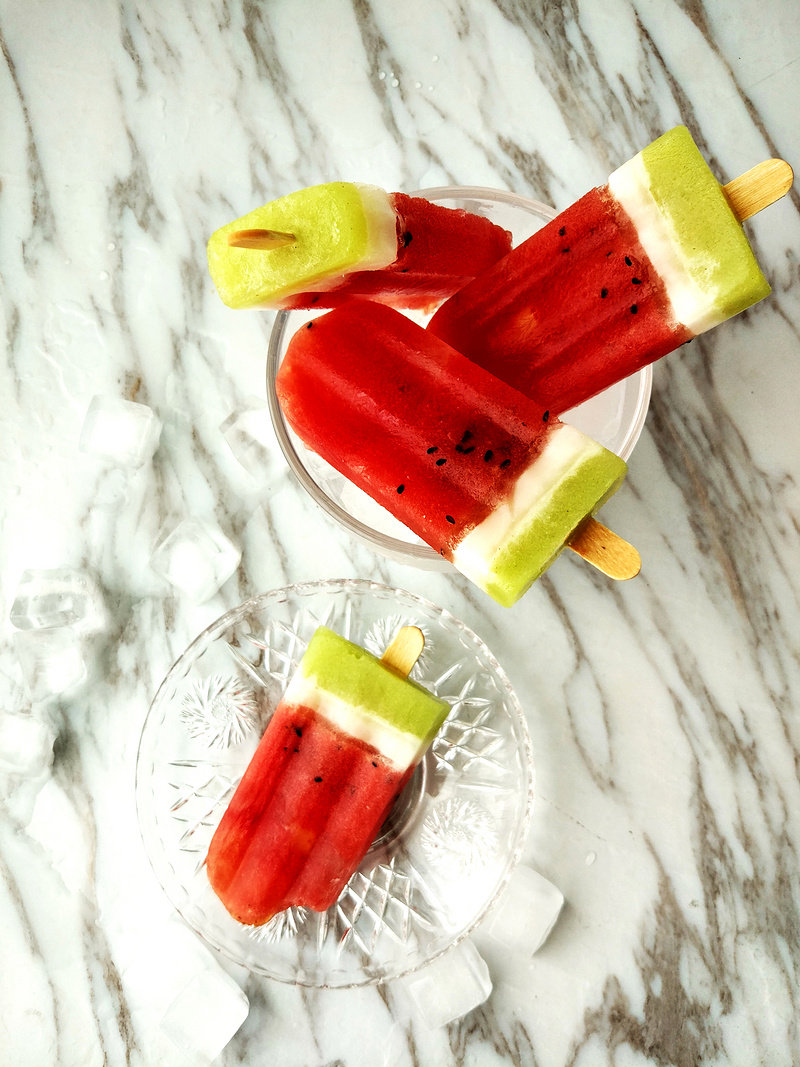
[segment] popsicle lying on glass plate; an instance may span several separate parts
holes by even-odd
[[[206,863],[211,885],[231,915],[244,924],[259,925],[293,904],[322,912],[333,904],[369,849],[392,805],[448,715],[449,705],[406,676],[423,648],[423,635],[417,627],[402,627],[381,660],[322,625],[316,630],[212,838]]]

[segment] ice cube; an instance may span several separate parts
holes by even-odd
[[[157,547],[151,560],[151,566],[154,571],[197,603],[201,603],[210,598],[236,570],[241,558],[241,552],[213,522],[190,518],[182,521]]]
[[[485,937],[496,946],[510,952],[531,956],[543,945],[555,925],[564,903],[564,896],[558,888],[529,866],[519,866],[512,875],[500,899],[480,928],[478,941]]]
[[[251,477],[257,481],[267,480],[272,467],[271,446],[274,442],[274,436],[268,415],[266,406],[263,402],[254,400],[245,409],[233,412],[220,426],[220,431],[238,462]]]
[[[106,623],[105,605],[98,585],[90,574],[71,568],[25,570],[16,591],[10,614],[11,623],[20,630],[24,630],[70,626],[82,633],[94,633],[103,629]]]
[[[425,1025],[430,1029],[441,1027],[463,1016],[483,1003],[491,993],[492,984],[487,965],[472,942],[466,939],[418,971],[398,980]]]
[[[161,1019],[161,1029],[177,1048],[208,1063],[216,1059],[245,1021],[249,1012],[249,1000],[236,982],[209,955],[208,966],[198,970],[174,998]]]
[[[130,913],[131,887],[107,884],[98,896],[100,923],[115,943],[115,957],[125,991],[126,1008],[130,1011],[134,1028],[147,1043],[136,1061],[145,1064],[179,1064],[183,1067],[200,1067],[215,1058],[242,1024],[249,1010],[249,1002],[233,974],[247,980],[248,970],[226,961],[225,965],[176,914],[171,913],[165,899],[148,898],[147,907]]]
[[[84,420],[81,432],[79,446],[83,452],[106,459],[121,467],[138,468],[149,462],[158,446],[162,425],[153,411],[146,405],[117,397],[96,395],[90,402]]]
[[[31,777],[38,777],[47,771],[52,760],[54,737],[53,732],[48,725],[32,715],[0,712],[0,771],[10,774]]]
[[[76,688],[87,676],[87,668],[82,645],[79,636],[69,627],[57,627],[15,631],[13,636],[14,648],[21,666],[25,685],[32,700],[42,701],[66,694]]]

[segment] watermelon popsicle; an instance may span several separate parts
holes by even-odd
[[[333,182],[305,188],[271,202],[218,229],[207,243],[209,271],[223,303],[234,308],[323,308],[335,306],[356,294],[407,308],[431,308],[510,251],[511,234],[485,218],[463,210],[439,205],[420,197],[388,192],[374,186],[349,182]]]
[[[595,553],[581,551],[584,531],[600,527],[588,519],[620,485],[626,470],[624,461],[484,370],[394,309],[368,301],[354,300],[302,326],[290,341],[276,380],[277,397],[286,420],[305,444],[367,493],[498,602],[511,607],[567,544],[616,577],[633,577],[641,564],[636,550],[607,531],[606,547]],[[600,557],[613,561],[609,541],[624,546],[619,570],[603,565]]]
[[[555,414],[563,413],[764,298],[770,291],[739,221],[782,195],[791,184],[791,169],[782,161],[768,161],[753,183],[766,198],[749,209],[734,194],[744,191],[734,183],[723,188],[713,175],[685,127],[677,127],[663,135],[614,172],[606,185],[592,190],[495,265],[444,303],[427,325],[432,332],[521,391],[536,397]]]
[[[322,625],[316,630],[211,840],[206,863],[210,884],[230,914],[243,924],[260,925],[292,904],[323,912],[333,904],[370,847],[391,807],[448,714],[450,706],[407,677],[423,646],[422,632],[416,627],[402,627],[381,660]]]

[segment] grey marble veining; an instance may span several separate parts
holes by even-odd
[[[445,607],[488,642],[524,704],[536,756],[536,805],[523,859],[562,889],[568,904],[547,943],[532,959],[494,967],[491,998],[457,1023],[429,1032],[396,987],[311,991],[252,976],[222,961],[251,1003],[247,1020],[217,1062],[288,1067],[443,1065],[788,1065],[800,1061],[797,992],[800,976],[800,576],[800,303],[798,191],[746,224],[774,292],[768,300],[658,364],[650,409],[626,482],[603,516],[640,549],[645,565],[636,581],[615,586],[574,559],[561,559],[511,612],[490,604],[455,573],[419,570],[378,557],[340,532],[292,479],[273,439],[262,479],[254,481],[233,459],[218,429],[227,416],[264,394],[264,358],[273,315],[225,310],[206,276],[205,241],[213,229],[262,201],[314,182],[343,178],[404,190],[454,183],[510,189],[563,208],[674,122],[686,122],[722,181],[773,155],[800,166],[795,104],[800,86],[800,15],[794,2],[611,0],[562,3],[431,0],[108,3],[0,0],[0,321],[5,343],[0,375],[0,711],[27,711],[8,614],[24,569],[75,566],[96,574],[111,612],[84,688],[41,709],[56,734],[52,771],[43,783],[5,785],[0,796],[0,1065],[193,1064],[164,1037],[147,996],[155,973],[192,961],[141,847],[132,792],[139,732],[149,702],[170,664],[205,625],[252,593],[321,577],[365,577],[413,591]],[[241,566],[213,600],[197,606],[178,596],[149,567],[159,537],[185,515],[213,519],[242,551]],[[78,450],[84,413],[96,393],[141,401],[163,422],[153,462],[125,474]]]

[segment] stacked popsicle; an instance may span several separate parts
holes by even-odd
[[[261,207],[215,231],[207,246],[209,271],[223,302],[231,307],[310,308],[335,307],[354,296],[363,296],[406,308],[430,308],[447,298],[511,250],[511,234],[487,220],[462,210],[447,208],[418,197],[386,192],[374,186],[355,183],[335,182],[302,189]]]
[[[607,185],[592,190],[499,262],[444,303],[429,322],[430,331],[559,415],[764,298],[770,291],[724,188],[715,179],[685,126],[667,132],[610,175]]]
[[[501,604],[511,607],[562,550],[581,524],[617,489],[626,472],[625,462],[468,359],[398,311],[372,301],[354,300],[308,323],[291,340],[278,375],[277,392],[284,415],[305,444],[369,494]]]

